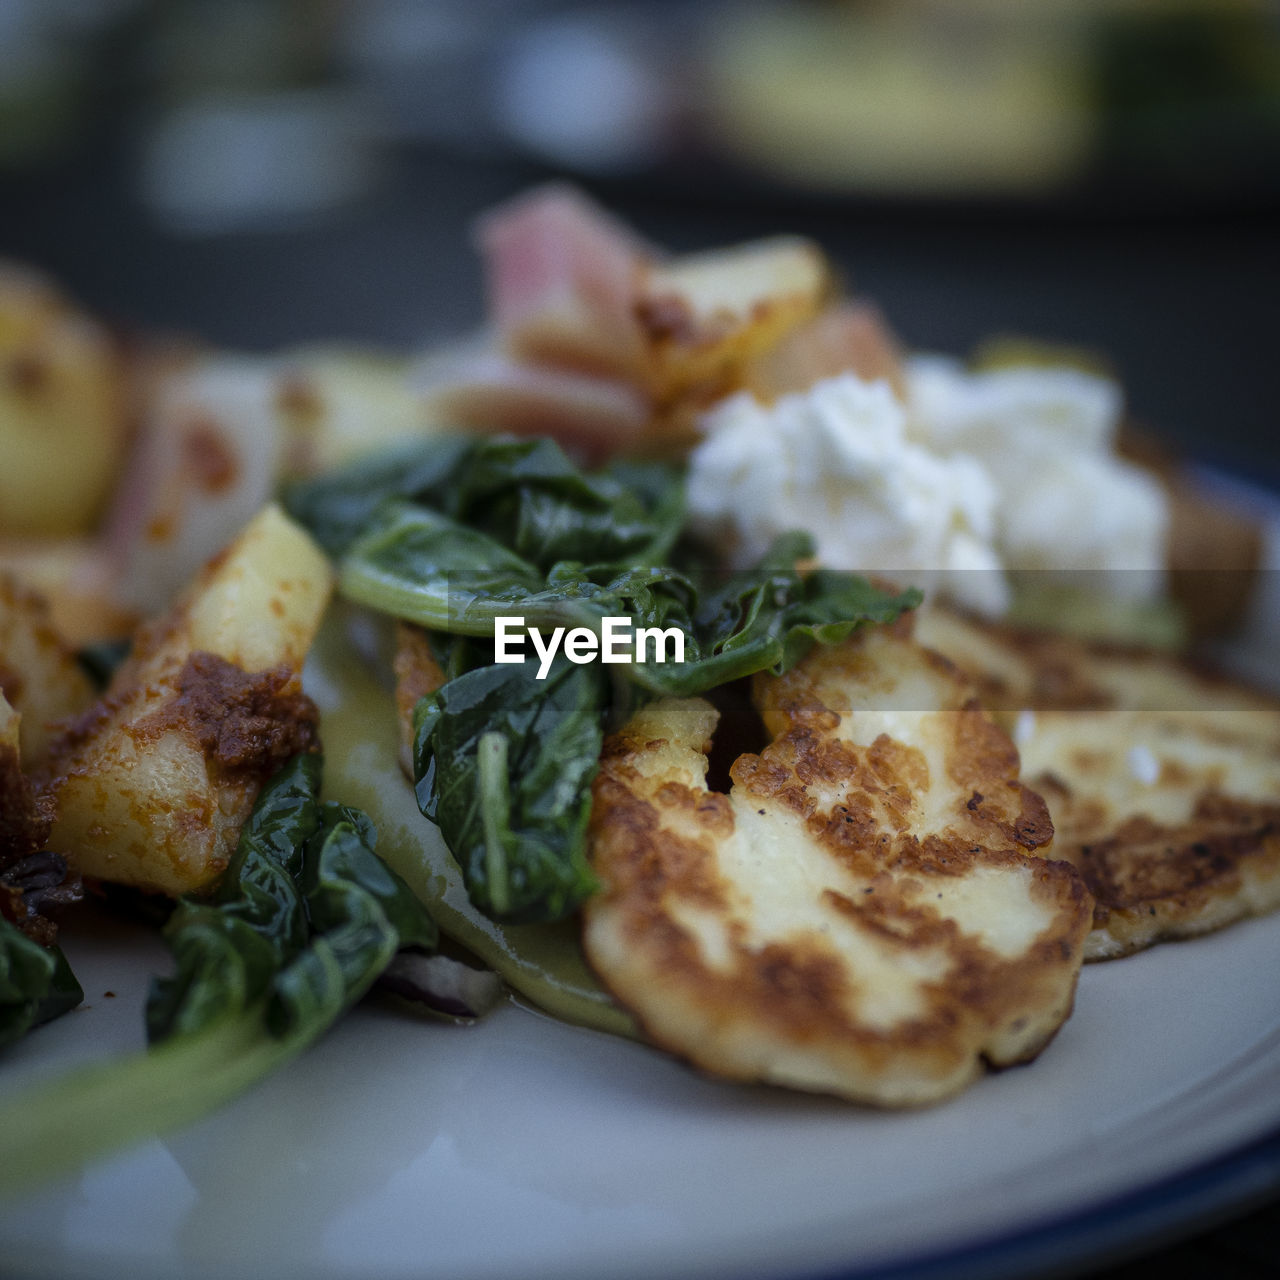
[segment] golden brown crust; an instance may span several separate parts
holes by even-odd
[[[39,762],[47,752],[50,724],[84,707],[92,697],[91,685],[72,652],[52,623],[49,605],[44,597],[21,582],[16,576],[0,569],[0,692],[22,716],[20,731],[22,757],[28,769]]]
[[[987,1063],[1004,1065],[1036,1055],[1069,1012],[1093,904],[1079,876],[1064,863],[1024,855],[1053,834],[1042,803],[1016,781],[1017,755],[1004,736],[972,705],[958,677],[905,638],[883,629],[815,653],[788,676],[758,682],[764,716],[776,738],[763,751],[738,758],[729,796],[706,791],[704,742],[715,714],[698,701],[657,703],[608,740],[595,788],[590,837],[601,892],[586,907],[585,946],[593,966],[656,1042],[713,1073],[778,1082],[891,1106],[935,1101],[963,1087]],[[901,695],[920,707],[904,715],[887,706]],[[869,693],[885,710],[852,707]]]
[[[665,262],[649,262],[639,268],[633,315],[644,354],[643,380],[660,418],[678,405],[704,404],[742,386],[747,363],[817,312],[830,292],[829,270],[819,251],[806,241],[785,237]]]
[[[1164,780],[1186,789],[1189,814],[1160,822],[1148,810],[1157,806],[1136,782],[1129,802],[1117,804],[1090,788],[1089,774],[1073,775],[1074,787],[1055,774],[1046,774],[1040,781],[1061,823],[1057,853],[1079,869],[1096,900],[1094,926],[1085,956],[1089,960],[1118,958],[1157,943],[1201,935],[1245,918],[1280,908],[1280,792],[1265,802],[1239,799],[1208,788],[1202,790],[1172,769]],[[1094,761],[1123,775],[1126,761],[1112,757]]]
[[[1280,712],[1280,696],[1242,684],[1207,665],[1138,644],[1079,637],[980,619],[934,605],[917,620],[916,633],[923,643],[945,654],[974,686],[984,707],[993,712],[1094,710],[1173,711],[1264,709]]]
[[[396,622],[396,647],[392,670],[396,678],[395,701],[401,741],[400,764],[407,777],[412,778],[413,770],[414,711],[421,698],[435,691],[445,683],[445,675],[431,649],[426,631],[408,623]]]
[[[64,861],[46,850],[52,817],[49,807],[37,795],[21,768],[18,750],[8,743],[0,743],[0,915],[41,945],[50,946],[57,941],[57,926],[47,913],[80,898],[79,879],[70,874]]]
[[[1010,717],[1023,710],[1020,739],[1027,777],[1047,800],[1057,832],[1055,854],[1079,868],[1096,899],[1094,928],[1085,951],[1088,959],[1115,958],[1165,940],[1190,937],[1280,906],[1280,699],[1177,659],[1130,646],[1094,643],[963,619],[934,610],[922,629],[976,678],[988,697]]]
[[[51,821],[47,806],[41,804],[21,768],[17,750],[7,744],[0,744],[0,872],[15,861],[41,849],[48,837]]]

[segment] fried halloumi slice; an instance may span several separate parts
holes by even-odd
[[[717,714],[704,700],[667,700],[644,708],[605,745],[591,819],[592,861],[603,888],[585,904],[584,950],[599,975],[655,1042],[713,1073],[819,1091],[880,1105],[922,1105],[951,1096],[991,1066],[1034,1058],[1070,1013],[1093,902],[1069,865],[1027,855],[1053,835],[1042,800],[1018,783],[1018,756],[1008,739],[977,707],[954,669],[895,628],[860,631],[840,646],[820,647],[783,678],[759,677],[755,694],[773,740],[761,753],[737,759],[728,796],[706,789],[707,752]]]
[[[1257,689],[1206,674],[1165,655],[988,625],[935,610],[920,620],[920,632],[976,679],[989,699],[1016,720],[1014,731],[1028,782],[1045,796],[1057,832],[1053,852],[1079,868],[1096,899],[1094,926],[1084,953],[1089,960],[1119,957],[1159,942],[1201,934],[1280,907],[1280,703]]]
[[[1256,689],[1196,667],[1174,655],[1137,645],[1087,639],[1048,631],[980,620],[935,605],[921,611],[916,624],[916,638],[954,662],[977,687],[983,706],[1004,718],[1026,709],[1117,709],[1137,711],[1280,711],[1280,701]],[[1280,741],[1280,720],[1254,719],[1251,732],[1269,742]],[[1235,732],[1245,731],[1246,721],[1239,721]]]
[[[1159,942],[1207,933],[1241,919],[1280,908],[1280,746],[1265,747],[1265,737],[1280,730],[1280,713],[1271,710],[1187,710],[1154,711],[1035,711],[1024,720],[1019,739],[1026,773],[1048,800],[1058,834],[1054,852],[1079,868],[1096,899],[1094,926],[1086,947],[1086,960],[1116,958]]]

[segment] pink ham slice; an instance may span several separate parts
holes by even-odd
[[[443,424],[489,432],[508,432],[522,436],[551,435],[575,458],[594,464],[634,448],[647,431],[652,413],[646,399],[632,384],[548,367],[521,363],[500,351],[480,350],[438,356],[425,365],[415,381],[433,419]]]
[[[162,611],[216,550],[227,543],[271,497],[281,471],[285,437],[277,407],[278,385],[271,361],[259,357],[217,354],[173,360],[149,372],[134,449],[102,530],[108,557],[118,568],[117,594],[121,603],[145,616]]]
[[[657,256],[656,251],[572,186],[551,183],[535,189],[481,216],[474,235],[484,261],[490,319],[505,350],[519,360],[605,377],[636,379],[643,369],[643,337],[635,313],[638,278],[643,265]]]

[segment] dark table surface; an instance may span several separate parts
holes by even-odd
[[[807,233],[825,246],[857,291],[875,299],[910,346],[962,354],[993,333],[1012,333],[1094,348],[1108,355],[1126,387],[1130,411],[1191,457],[1280,490],[1280,357],[1280,246],[1273,209],[1080,209],[865,205],[796,198],[703,181],[692,195],[671,184],[623,183],[603,191],[604,198],[652,238],[675,248],[707,247],[780,231]],[[466,233],[473,214],[545,175],[519,164],[416,151],[390,157],[380,186],[365,201],[309,225],[271,232],[194,238],[164,232],[139,203],[128,141],[105,139],[45,172],[0,176],[0,255],[33,262],[57,275],[87,306],[132,329],[189,331],[218,344],[254,351],[320,339],[355,340],[408,348],[475,328],[482,318],[481,274]],[[1244,1202],[1204,1210],[1229,1221],[1209,1226],[1192,1212],[1184,1224],[1162,1224],[1163,1238],[1137,1240],[1140,1260],[1107,1263],[1110,1280],[1153,1274],[1254,1278],[1279,1275],[1280,1159],[1273,1149],[1260,1192],[1265,1204],[1238,1218]],[[1185,1228],[1199,1233],[1167,1244]]]

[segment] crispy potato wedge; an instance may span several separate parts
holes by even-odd
[[[1034,1058],[1069,1014],[1093,904],[1079,876],[1067,864],[1029,856],[1053,835],[1044,803],[1018,782],[1018,755],[1005,735],[977,707],[956,671],[897,628],[860,631],[843,645],[818,648],[787,676],[758,678],[756,696],[773,741],[758,755],[740,756],[728,796],[706,788],[707,753],[717,714],[702,700],[669,700],[646,707],[606,743],[591,819],[592,860],[603,889],[585,905],[584,950],[598,974],[656,1042],[712,1073],[832,1093],[874,1104],[898,1106],[932,1103],[954,1094],[991,1066]]]
[[[107,332],[71,304],[48,279],[28,269],[0,263],[0,458],[0,534],[25,536],[70,534],[90,530],[100,516],[123,460],[128,425],[127,380],[120,355]]]
[[[120,562],[110,546],[100,537],[75,536],[71,537],[29,539],[25,538],[0,539],[0,573],[8,573],[46,600],[53,628],[73,647],[125,637],[143,620],[137,611],[125,605],[118,597]]]
[[[0,689],[21,716],[21,751],[28,768],[43,760],[48,750],[50,725],[82,711],[93,699],[93,686],[52,623],[48,606],[41,596],[25,588],[12,576],[0,570]]]
[[[808,241],[795,237],[780,237],[716,251],[696,254],[648,265],[641,273],[636,311],[644,334],[648,388],[659,407],[690,395],[701,401],[741,387],[747,363],[818,312],[832,290],[829,269],[820,251]]]
[[[172,895],[212,888],[225,867],[261,785],[285,759],[316,744],[316,708],[301,692],[300,669],[330,594],[332,578],[327,560],[306,534],[272,505],[255,517],[231,545],[207,565],[169,613],[141,629],[129,660],[119,669],[105,697],[83,715],[63,724],[53,743],[43,791],[57,810],[51,840],[84,875]]]
[[[41,945],[52,945],[57,939],[57,926],[51,917],[61,908],[81,899],[81,887],[78,877],[71,873],[65,860],[47,848],[50,827],[49,807],[41,802],[24,770],[20,745],[20,717],[0,691],[0,915]]]

